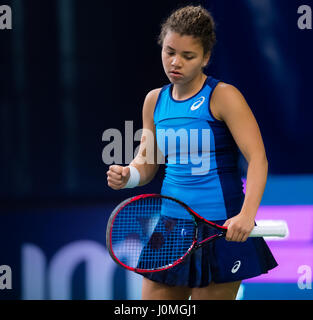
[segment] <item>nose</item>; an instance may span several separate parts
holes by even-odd
[[[177,56],[173,57],[173,58],[171,62],[171,65],[174,67],[180,67],[181,65],[181,61],[178,56]]]

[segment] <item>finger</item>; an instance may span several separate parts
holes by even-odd
[[[251,232],[251,230],[249,229],[243,229],[245,230],[240,230],[241,232],[239,233],[241,233],[239,241],[241,242],[245,242],[248,238]]]
[[[121,181],[117,181],[109,177],[107,178],[108,184],[110,187],[121,188],[123,184]]]
[[[120,174],[118,174],[112,171],[108,171],[107,174],[107,176],[111,178],[112,179],[119,181],[123,180],[122,179],[122,175]]]
[[[122,177],[126,177],[129,173],[130,172],[130,168],[128,167],[124,167],[122,171]]]
[[[240,232],[239,232],[237,233],[236,233],[233,239],[233,241],[237,242],[241,242],[244,236],[244,233]]]
[[[123,167],[118,165],[111,165],[109,168],[109,170],[118,174],[122,174]]]
[[[237,235],[235,232],[231,232],[228,237],[228,241],[236,241]]]
[[[228,227],[231,221],[230,219],[229,219],[225,221],[223,225],[224,227]]]
[[[122,184],[122,179],[116,179],[109,176],[107,178],[108,183],[109,182],[117,185]]]
[[[228,241],[239,242],[241,241],[244,235],[242,232],[233,228],[232,229],[231,227],[230,232],[228,236]]]
[[[225,239],[228,241],[232,241],[232,240],[234,233],[232,229],[230,227],[227,231]]]
[[[240,242],[245,242],[248,238],[250,233],[248,232],[249,233],[245,232],[242,232],[241,239],[240,237]]]
[[[123,188],[120,186],[115,185],[111,183],[108,183],[108,186],[113,189],[115,190],[119,190]]]
[[[244,234],[244,235],[241,240],[241,242],[243,242],[247,241],[248,237],[249,237],[249,233],[248,233]]]

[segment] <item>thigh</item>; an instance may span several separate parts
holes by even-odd
[[[236,281],[234,282],[221,283],[217,283],[211,282],[207,287],[199,288],[193,288],[192,290],[191,299],[194,300],[235,300],[241,283],[241,281]]]
[[[188,300],[191,294],[191,288],[187,287],[177,286],[168,286],[168,285],[156,282],[143,277],[142,288],[142,299],[145,300]]]

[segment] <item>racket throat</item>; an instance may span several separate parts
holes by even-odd
[[[222,232],[223,233],[216,234],[203,240],[200,242],[195,243],[194,248],[196,249],[194,250],[201,248],[206,245],[210,243],[215,241],[220,238],[224,238],[226,233]]]

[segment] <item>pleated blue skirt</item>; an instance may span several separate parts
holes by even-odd
[[[250,238],[245,242],[237,242],[227,241],[223,238],[220,238],[215,241],[197,250],[189,256],[181,263],[170,269],[164,271],[147,273],[141,274],[145,277],[151,280],[171,286],[204,287],[208,286],[210,282],[219,283],[232,282],[246,279],[256,277],[269,271],[278,265],[273,256],[269,248],[263,238]],[[216,232],[203,223],[199,223],[199,233],[204,237],[208,237]],[[224,224],[225,220],[215,221],[219,226]]]

